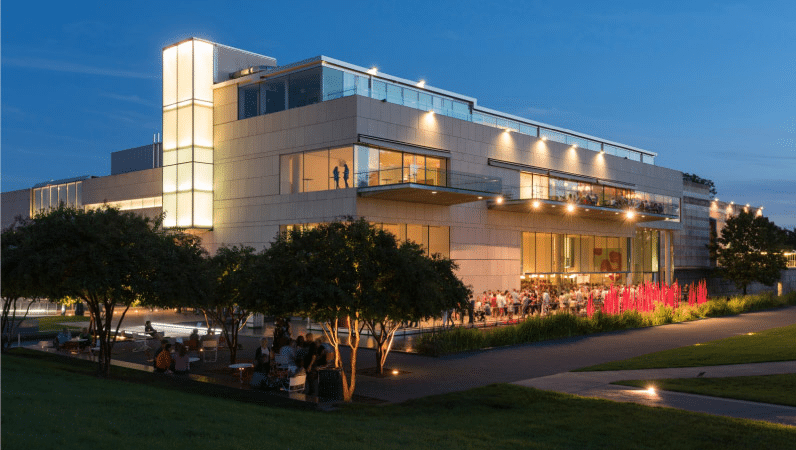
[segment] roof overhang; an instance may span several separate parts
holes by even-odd
[[[596,220],[603,220],[617,222],[649,222],[673,219],[677,217],[660,214],[612,208],[593,206],[539,199],[496,199],[488,201],[488,208],[492,210],[541,214],[554,215],[563,217],[580,218]]]
[[[486,199],[492,199],[500,197],[500,193],[482,192],[446,187],[412,183],[402,183],[386,185],[362,187],[357,189],[358,196],[365,198],[372,198],[385,200],[432,204],[448,206],[478,201]]]

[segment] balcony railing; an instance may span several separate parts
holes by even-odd
[[[412,166],[405,166],[360,172],[355,175],[356,185],[359,188],[378,186],[406,184],[414,184],[436,186],[483,193],[499,194],[503,191],[502,178],[457,172],[433,168],[427,168]]]
[[[569,183],[573,186],[565,186],[555,179],[556,183],[551,182],[548,186],[540,185],[513,187],[504,187],[503,194],[505,200],[538,200],[551,201],[589,207],[600,207],[621,210],[630,210],[679,218],[680,212],[680,203],[678,198],[606,186],[580,183]]]

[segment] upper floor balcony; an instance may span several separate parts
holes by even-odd
[[[503,195],[489,202],[489,209],[520,212],[536,212],[568,216],[578,216],[598,219],[643,222],[666,220],[680,220],[680,198],[648,193],[620,186],[620,184],[603,182],[594,183],[534,175],[526,185],[504,187]]]
[[[502,181],[499,177],[495,177],[451,171],[442,169],[411,165],[360,172],[356,174],[356,179],[357,192],[360,197],[444,205],[451,205],[471,202],[487,199],[496,199],[502,195]]]

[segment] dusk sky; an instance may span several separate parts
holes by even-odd
[[[372,2],[190,2],[178,7],[169,2],[2,2],[2,191],[22,189],[42,181],[85,175],[109,175],[110,152],[151,143],[153,133],[161,131],[161,48],[191,35],[273,57],[282,65],[321,54],[362,66],[378,66],[382,72],[410,79],[425,79],[430,85],[477,98],[480,105],[656,152],[656,165],[692,173],[716,181],[719,199],[765,206],[764,213],[780,226],[796,227],[796,2],[769,2],[517,2],[504,0],[497,2]]]

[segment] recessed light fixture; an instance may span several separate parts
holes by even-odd
[[[433,191],[430,193],[434,194],[437,194],[437,191]]]

